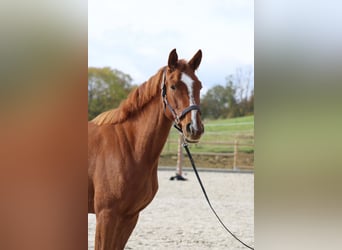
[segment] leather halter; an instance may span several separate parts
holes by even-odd
[[[170,111],[173,116],[175,124],[178,126],[180,122],[185,116],[188,113],[193,110],[197,110],[197,111],[201,112],[199,106],[194,104],[189,106],[183,110],[180,114],[177,114],[177,113],[174,108],[170,105],[167,99],[166,90],[166,83],[165,85],[166,79],[166,69],[165,67],[163,74],[163,79],[161,85],[161,93],[164,105],[164,112],[166,106]]]

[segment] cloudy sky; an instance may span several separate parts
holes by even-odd
[[[216,84],[225,84],[225,78],[239,67],[250,66],[254,64],[254,0],[175,0],[170,1],[152,0],[88,0],[88,65],[96,67],[110,66],[130,75],[133,79],[133,83],[138,84],[142,83],[155,73],[161,67],[167,64],[168,55],[173,48],[177,49],[179,57],[189,60],[198,50],[202,48],[203,55],[202,62],[197,74],[204,86],[204,91]]]

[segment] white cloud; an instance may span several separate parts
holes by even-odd
[[[131,75],[136,83],[140,83],[146,80],[167,62],[168,52],[176,47],[180,58],[190,59],[197,50],[201,48],[204,54],[202,64],[198,73],[207,83],[224,83],[226,76],[234,72],[236,67],[246,64],[253,64],[254,58],[254,25],[253,21],[254,3],[250,0],[232,0],[228,1],[214,0],[195,0],[189,1],[179,0],[168,1],[148,0],[143,1],[135,0],[115,1],[101,0],[88,0],[88,7],[89,66],[109,66],[123,71]]]

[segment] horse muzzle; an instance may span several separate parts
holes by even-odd
[[[199,141],[201,137],[204,132],[204,127],[202,123],[197,124],[193,124],[193,122],[189,122],[186,126],[185,130],[183,130],[184,135],[187,142],[191,143],[195,143],[199,142]]]

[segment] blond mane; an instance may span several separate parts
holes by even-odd
[[[160,84],[162,80],[163,73],[165,66],[149,79],[149,80],[138,87],[132,91],[124,101],[122,101],[118,108],[103,112],[93,119],[91,122],[97,124],[97,125],[112,124],[120,123],[126,121],[127,119],[138,111],[139,111],[147,104],[157,95],[161,94]]]

